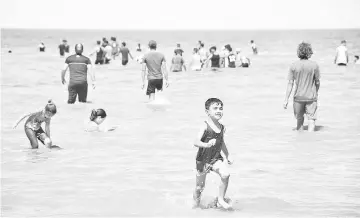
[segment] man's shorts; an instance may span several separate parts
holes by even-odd
[[[160,90],[164,89],[163,88],[163,79],[150,79],[152,80],[148,80],[148,85],[146,93],[146,95],[150,95],[151,93],[155,93],[155,89]]]
[[[242,63],[242,67],[247,68],[249,67],[249,64],[247,63]]]
[[[129,60],[122,60],[122,64],[123,66],[127,65],[128,61]]]
[[[101,64],[101,66],[104,62],[104,60],[102,59],[97,59],[96,61],[95,59],[95,64]]]
[[[68,87],[69,95],[68,100],[68,104],[71,104],[75,103],[77,95],[78,95],[78,101],[81,102],[85,103],[87,99],[88,86],[87,82],[83,82],[85,83],[78,83],[76,84],[70,83]]]
[[[307,102],[300,102],[294,101],[293,105],[295,118],[298,119],[303,119],[305,113],[307,115],[307,119],[312,120],[316,120],[317,118],[317,101]]]

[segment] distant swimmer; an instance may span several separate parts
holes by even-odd
[[[338,65],[339,66],[347,66],[348,62],[349,62],[348,51],[347,47],[346,46],[346,41],[342,39],[341,44],[338,48],[337,46],[336,53],[334,63]]]
[[[207,59],[209,54],[207,52],[204,46],[204,43],[200,41],[199,42],[199,49],[198,51],[201,58],[201,60],[203,64],[202,64],[202,68],[208,67],[205,65],[204,64],[205,63]]]
[[[104,48],[101,45],[101,41],[97,41],[97,45],[96,46],[91,54],[88,55],[91,56],[94,54],[96,54],[96,57],[95,64],[102,64],[100,65],[104,64],[104,60],[105,56]]]
[[[236,56],[233,51],[232,47],[228,44],[225,47],[226,51],[227,51],[226,55],[226,59],[225,64],[226,62],[226,67],[233,68],[237,67],[236,66],[235,64],[236,60]]]
[[[283,106],[286,110],[288,104],[288,100],[295,84],[295,89],[293,102],[294,112],[295,117],[297,120],[297,125],[296,130],[303,130],[304,118],[304,114],[306,114],[309,122],[308,131],[314,131],[315,127],[315,122],[317,118],[317,107],[318,93],[320,86],[320,74],[319,67],[317,63],[309,60],[313,53],[310,43],[301,42],[303,43],[299,44],[297,53],[300,60],[293,63],[290,68],[288,76],[288,82],[286,94]]]
[[[45,48],[46,48],[44,43],[42,41],[39,45],[39,51],[41,52],[45,52]]]
[[[189,68],[194,71],[201,71],[202,67],[202,62],[201,57],[198,51],[198,48],[194,48],[193,51],[193,53],[191,61],[189,65]]]
[[[126,46],[126,43],[124,42],[122,42],[122,46],[121,46],[120,50],[122,61],[122,65],[125,66],[127,65],[129,59],[129,55],[133,61],[133,59],[134,59],[129,50]]]
[[[175,54],[173,58],[172,59],[170,70],[172,72],[181,72],[183,68],[185,72],[186,70],[186,68],[184,59],[181,55],[181,51],[179,50],[175,50]]]
[[[119,45],[116,40],[116,37],[111,37],[112,54],[113,61],[114,59],[115,61],[115,57],[118,56],[119,56]]]
[[[63,39],[65,40],[62,40],[62,43],[58,46],[60,55],[61,57],[65,56],[65,53],[69,53],[69,45],[67,44],[67,40]]]
[[[150,100],[151,101],[155,100],[155,90],[162,91],[163,89],[163,79],[165,76],[165,84],[167,88],[169,86],[168,79],[168,74],[166,64],[165,56],[161,53],[157,51],[156,52],[157,47],[157,43],[153,40],[151,40],[148,45],[150,50],[150,51],[143,56],[143,62],[141,78],[142,76],[142,89],[143,89],[145,85],[145,81],[146,69],[148,69],[147,80],[148,80],[148,84],[147,88],[146,95],[148,95]]]
[[[91,76],[93,89],[95,89],[95,74],[92,69],[91,61],[87,56],[82,55],[83,51],[83,44],[75,44],[75,54],[68,57],[65,61],[65,65],[61,73],[62,84],[66,84],[65,75],[67,70],[69,67],[70,75],[70,80],[68,86],[69,95],[68,100],[68,104],[74,104],[78,95],[78,102],[86,103],[88,90],[87,75],[89,71]]]
[[[220,54],[216,51],[216,47],[214,46],[210,48],[210,54],[206,61],[205,61],[204,65],[207,65],[208,62],[211,61],[211,70],[215,71],[219,70],[220,66]]]
[[[258,54],[258,50],[257,46],[254,41],[255,40],[252,40],[250,41],[252,50],[254,55],[257,55]]]
[[[245,56],[241,55],[239,56],[239,60],[240,64],[239,67],[248,68],[250,66],[251,62],[249,58]]]
[[[24,116],[17,121],[13,128],[15,129],[21,121],[27,117],[29,117],[25,123],[24,128],[25,128],[25,132],[30,142],[33,149],[37,149],[38,147],[38,140],[43,144],[49,148],[59,148],[58,146],[52,145],[52,141],[50,137],[50,124],[51,118],[55,115],[57,111],[56,106],[50,99],[44,109],[37,112],[30,113]],[[41,126],[41,125],[44,121],[45,123],[45,133],[44,131]]]
[[[136,51],[139,52],[141,52],[142,51],[141,46],[140,42],[139,44],[138,42],[138,46]]]
[[[229,154],[225,141],[224,133],[226,132],[226,127],[219,122],[223,115],[223,103],[220,99],[214,98],[210,98],[205,103],[205,110],[208,118],[201,125],[201,127],[194,142],[194,146],[199,148],[196,157],[196,186],[193,195],[194,207],[200,206],[201,195],[205,187],[206,175],[212,171],[221,177],[221,182],[219,189],[217,201],[219,205],[225,209],[229,209],[231,206],[224,199],[228,187],[230,174],[228,169],[227,164],[232,164],[233,160]]]
[[[109,64],[112,58],[112,51],[113,51],[112,47],[107,40],[103,43],[104,50],[105,52],[105,56],[104,61],[105,59],[105,64]]]
[[[360,56],[356,55],[353,57],[355,58],[354,63],[356,64],[360,64],[359,57]]]
[[[98,108],[100,109],[94,109],[91,111],[90,120],[87,121],[85,131],[90,132],[98,131],[102,132],[106,132],[115,130],[117,128],[115,127],[107,128],[106,126],[102,125],[101,125],[105,120],[107,116],[107,115],[104,109]]]

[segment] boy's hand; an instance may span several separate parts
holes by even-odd
[[[289,100],[285,100],[283,104],[284,109],[287,109],[288,101]]]
[[[207,147],[208,148],[214,146],[216,142],[216,139],[211,139],[207,144],[206,148]]]
[[[169,86],[169,81],[168,82],[167,79],[165,84],[167,89]]]
[[[228,156],[227,160],[229,165],[233,164],[234,161],[231,156]]]

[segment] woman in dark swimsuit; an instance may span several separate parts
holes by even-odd
[[[208,58],[205,62],[204,65],[205,65],[209,62],[207,61],[211,61],[211,70],[216,71],[218,71],[220,67],[220,56],[218,52],[216,51],[216,47],[214,46],[210,48],[210,54]]]

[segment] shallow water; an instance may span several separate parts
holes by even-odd
[[[146,105],[145,90],[140,89],[140,66],[133,60],[125,69],[119,60],[108,66],[96,66],[97,88],[89,93],[90,104],[66,105],[67,92],[60,80],[60,73],[64,60],[57,56],[55,46],[59,37],[67,36],[69,43],[81,39],[88,44],[106,34],[110,37],[112,33],[92,32],[83,35],[79,32],[63,31],[44,31],[2,30],[1,89],[1,216],[81,217],[90,216],[195,216],[210,217],[360,217],[360,121],[360,67],[352,65],[344,69],[332,65],[334,50],[339,40],[345,37],[349,42],[350,54],[360,54],[360,30],[346,31],[263,32],[205,33],[182,32],[178,33],[156,32],[143,33],[121,32],[125,39],[133,37],[135,41],[129,46],[134,48],[136,40],[156,39],[169,60],[173,43],[178,41],[185,45],[185,59],[189,58],[190,49],[200,37],[205,42],[237,41],[229,35],[240,36],[239,45],[246,45],[246,41],[255,37],[257,44],[266,51],[263,55],[252,57],[253,66],[248,69],[224,69],[220,72],[191,72],[170,74],[170,86],[160,97],[172,103],[161,107]],[[226,142],[235,162],[230,168],[232,174],[227,194],[233,201],[234,211],[190,209],[195,180],[194,161],[197,149],[191,144],[204,117],[204,103],[208,97],[218,97],[224,101],[224,115],[223,122],[227,127]],[[321,72],[321,84],[319,96],[319,116],[316,133],[291,131],[296,124],[290,101],[288,111],[281,108],[286,88],[287,68],[296,59],[295,46],[302,39],[308,39],[312,41],[315,52],[313,59],[319,63]],[[53,99],[59,111],[51,121],[51,136],[55,144],[62,146],[63,150],[49,150],[42,147],[37,150],[31,150],[21,123],[15,131],[11,129],[14,122],[25,113],[43,107],[49,98]],[[83,122],[90,114],[90,108],[104,107],[108,115],[108,125],[119,125],[117,131],[106,133],[87,133],[83,131]],[[210,202],[218,191],[219,178],[210,173],[204,193],[203,203]],[[37,42],[46,36],[45,44],[50,47],[45,54],[36,53]],[[13,53],[8,54],[5,45],[13,48]]]

